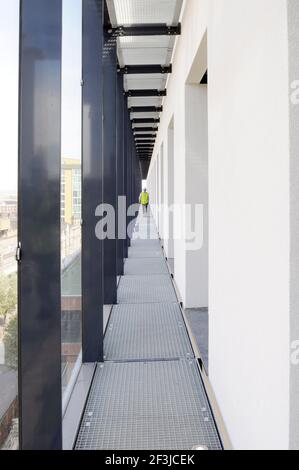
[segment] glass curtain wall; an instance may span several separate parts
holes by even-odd
[[[62,333],[62,370],[63,408],[65,409],[74,382],[81,364],[81,352],[82,346],[81,335],[82,327],[81,254],[81,201],[82,171],[81,131],[82,119],[81,106],[82,102],[81,93],[82,63],[82,0],[63,0],[62,66],[62,136],[61,161],[61,311]]]
[[[1,165],[0,174],[0,449],[7,449],[12,450],[18,448],[18,381],[17,377],[18,361],[18,326],[17,303],[17,263],[15,258],[18,236],[17,228],[18,170],[18,80],[19,58],[19,0],[0,0],[0,57],[1,63],[0,86],[0,127],[1,131],[0,146],[0,161]]]

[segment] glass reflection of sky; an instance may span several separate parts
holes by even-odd
[[[75,159],[81,159],[81,94],[82,62],[81,58],[82,42],[82,36],[77,31],[81,31],[82,15],[82,0],[63,0],[63,18],[62,69],[62,156]]]

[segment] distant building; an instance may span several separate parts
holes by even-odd
[[[6,215],[12,218],[17,216],[17,199],[2,199],[4,200],[0,200],[0,214],[2,215]]]
[[[17,211],[18,207],[16,198],[8,198],[0,200],[0,236],[6,235],[10,230],[16,230],[17,226]]]
[[[73,159],[67,158],[63,158],[62,161],[61,188],[61,218],[64,223],[69,225],[73,225],[77,221],[81,221],[81,164],[80,160]]]

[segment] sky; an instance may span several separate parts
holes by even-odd
[[[19,0],[0,0],[0,62],[2,66],[0,76],[0,180],[0,192],[8,190],[15,190],[17,186],[17,163],[18,141],[18,55],[19,29],[18,25],[19,11]]]
[[[1,65],[0,84],[0,194],[4,192],[15,192],[17,187],[18,132],[18,101],[19,35],[19,0],[0,0],[0,61]],[[81,16],[82,0],[63,0],[63,36],[62,59],[62,140],[61,144],[63,157],[81,159],[81,45],[82,37]]]

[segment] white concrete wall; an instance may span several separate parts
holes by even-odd
[[[169,124],[174,116],[174,194],[176,203],[186,203],[188,179],[186,128],[186,84],[194,83],[204,71],[208,59],[209,77],[208,113],[209,119],[209,238],[210,378],[234,447],[238,449],[284,449],[298,445],[290,433],[295,433],[296,424],[290,426],[292,409],[290,401],[290,239],[293,234],[290,229],[290,178],[289,84],[287,0],[188,0],[182,22],[182,35],[178,40],[173,63],[173,73],[170,77],[153,160],[149,173],[149,179],[155,179],[154,164],[162,142],[166,142]],[[174,246],[176,280],[184,302],[188,299],[186,242],[176,240]],[[298,269],[296,264],[293,270],[294,288]],[[293,402],[298,395],[296,388],[292,390]],[[293,211],[294,225],[297,212],[294,204]],[[295,149],[293,161],[298,160],[298,153]],[[295,388],[299,381],[294,379],[291,385]],[[296,310],[297,296],[293,304]]]
[[[149,171],[149,180],[155,179],[154,165],[160,151],[161,145],[167,141],[168,128],[173,118],[175,123],[174,142],[174,204],[184,204],[186,201],[186,161],[184,157],[186,152],[185,119],[185,88],[186,84],[194,81],[189,76],[196,61],[196,71],[195,75],[199,81],[206,69],[206,60],[201,63],[198,59],[198,52],[205,36],[207,25],[207,20],[209,0],[188,0],[186,3],[185,13],[182,19],[182,36],[178,39],[175,54],[173,60],[173,73],[170,75],[167,90],[167,95],[163,103],[164,111],[161,116],[161,122],[151,165]],[[184,304],[187,305],[186,270],[187,259],[186,248],[186,242],[183,240],[174,240],[174,250],[176,281],[179,288]],[[180,217],[176,210],[174,214],[175,223],[180,224]]]
[[[253,0],[249,1],[231,0],[212,0],[208,33],[209,105],[210,217],[210,377],[235,448],[245,449],[288,448],[289,441],[289,189],[288,67],[287,17],[286,0]]]

